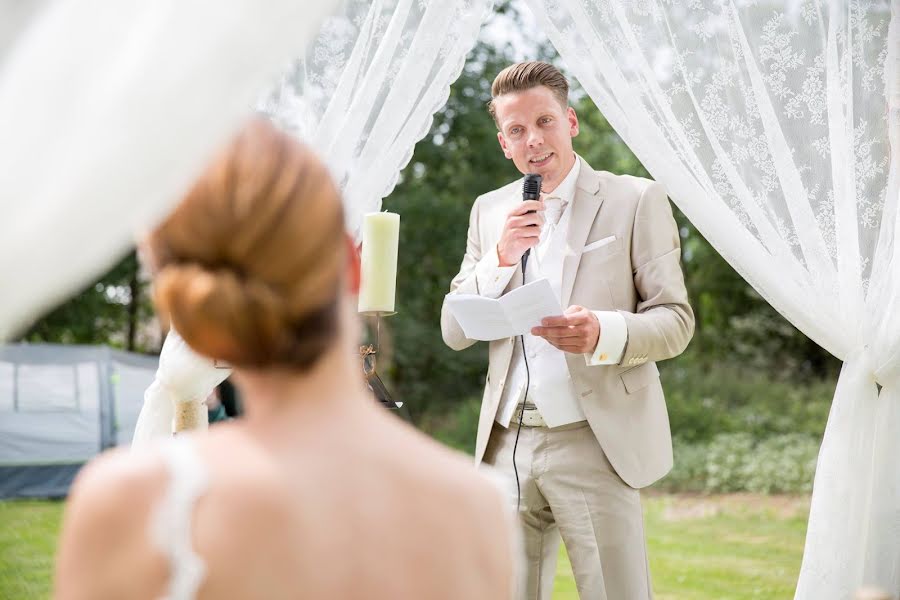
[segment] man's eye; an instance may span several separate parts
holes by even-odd
[[[517,135],[520,131],[520,129],[518,128],[514,128],[510,130],[510,133],[513,135]]]

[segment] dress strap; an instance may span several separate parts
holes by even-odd
[[[169,484],[151,522],[151,535],[156,544],[166,557],[170,565],[170,577],[166,599],[171,600],[190,600],[194,598],[205,576],[206,567],[201,557],[196,554],[192,546],[192,516],[197,500],[207,489],[209,482],[207,469],[197,453],[190,436],[182,435],[168,440],[161,446],[163,458],[170,475]]]

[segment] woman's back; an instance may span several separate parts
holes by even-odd
[[[195,353],[234,366],[233,376],[244,401],[245,417],[188,440],[141,451],[110,453],[84,469],[70,496],[58,559],[57,597],[78,599],[187,597],[212,598],[280,598],[491,599],[509,597],[512,579],[511,520],[504,517],[502,497],[474,471],[474,466],[396,420],[377,406],[366,387],[358,352],[362,331],[357,312],[360,269],[354,242],[345,231],[340,195],[325,167],[310,150],[262,119],[247,124],[193,185],[176,209],[150,233],[144,246],[154,269],[154,301],[162,321],[171,323]]]
[[[95,467],[82,483],[85,495],[117,497],[119,530],[100,534],[122,551],[106,567],[111,577],[106,597],[159,598],[170,593],[173,579],[190,580],[198,565],[184,552],[167,553],[162,548],[186,537],[181,519],[167,521],[164,516],[189,512],[191,549],[202,562],[202,577],[196,598],[457,598],[493,600],[512,596],[512,523],[499,492],[464,459],[425,438],[373,405],[347,414],[339,429],[311,417],[304,423],[289,419],[281,424],[297,433],[286,437],[283,431],[257,431],[239,424],[220,425],[201,438],[174,441],[194,452],[196,461],[182,457],[183,463],[197,462],[206,473],[198,473],[201,494],[191,509],[191,482],[186,482],[157,456],[114,455]],[[91,598],[105,597],[95,587]],[[197,470],[181,468],[182,477]]]
[[[262,516],[255,527],[245,522],[240,538],[216,535],[209,520],[210,537],[197,539],[200,553],[208,552],[211,577],[208,591],[234,592],[241,578],[241,565],[248,561],[261,580],[280,581],[265,597],[354,598],[483,598],[492,600],[511,596],[510,588],[497,587],[497,583],[511,585],[511,518],[506,518],[503,500],[496,488],[475,472],[469,461],[454,455],[394,420],[374,405],[344,424],[341,431],[322,432],[320,437],[299,431],[292,447],[275,450],[260,445],[235,428],[210,437],[200,448],[207,461],[215,461],[208,503],[213,504],[220,495],[234,513],[217,519],[231,521],[246,517],[246,509]],[[231,472],[222,455],[250,447],[244,473]],[[197,523],[204,532],[204,516],[198,511]],[[217,572],[225,574],[220,582],[215,581]],[[246,597],[255,597],[251,584]]]

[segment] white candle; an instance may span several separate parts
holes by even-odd
[[[358,309],[362,313],[381,312],[394,313],[398,254],[400,217],[397,213],[382,212],[365,214],[362,229],[361,280]]]

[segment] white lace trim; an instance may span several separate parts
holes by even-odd
[[[151,537],[170,563],[170,578],[167,592],[164,597],[168,600],[189,600],[194,598],[206,574],[206,566],[201,557],[194,552],[192,545],[192,514],[197,500],[208,488],[208,472],[194,449],[189,436],[179,436],[162,446],[164,460],[170,475],[170,481],[166,492],[151,521]]]

